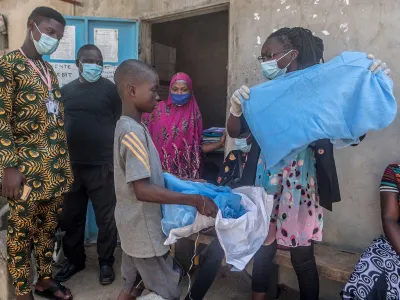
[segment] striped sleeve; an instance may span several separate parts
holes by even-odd
[[[380,192],[388,192],[399,193],[398,182],[399,184],[400,178],[400,167],[398,166],[391,165],[386,168],[386,169],[383,175],[380,187]]]
[[[124,134],[121,139],[121,143],[120,147],[121,151],[121,156],[123,159],[125,165],[126,181],[127,183],[135,181],[142,179],[151,177],[151,173],[149,155],[147,146],[146,139],[144,132],[136,132],[131,131]]]

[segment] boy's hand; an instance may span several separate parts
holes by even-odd
[[[215,218],[218,212],[218,208],[216,204],[209,198],[204,196],[198,196],[200,197],[196,207],[199,213],[208,217],[210,217]]]

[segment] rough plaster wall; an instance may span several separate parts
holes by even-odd
[[[400,2],[392,0],[282,0],[277,1],[257,0],[248,1],[234,0],[231,4],[231,29],[233,34],[234,52],[231,58],[232,64],[230,74],[232,82],[231,91],[243,84],[253,85],[261,81],[260,67],[255,58],[259,55],[261,45],[273,30],[286,26],[301,26],[309,28],[324,40],[326,49],[325,58],[329,59],[345,50],[357,50],[372,53],[386,61],[393,71],[392,76],[396,83],[399,78],[400,61],[397,59],[400,45],[400,37],[394,33],[400,31],[400,22],[398,16],[400,9]],[[379,194],[378,190],[381,177],[387,164],[400,161],[400,135],[398,129],[400,125],[398,117],[391,127],[378,133],[370,133],[359,147],[336,152],[337,167],[341,186],[342,202],[334,205],[334,212],[325,212],[324,242],[348,249],[361,250],[382,232],[380,221]],[[396,86],[396,95],[400,91]]]
[[[0,0],[0,13],[5,14],[9,22],[9,48],[14,49],[20,46],[24,39],[26,30],[26,20],[32,10],[38,6],[48,6],[56,9],[65,15],[89,16],[123,18],[136,19],[142,18],[161,16],[165,14],[171,14],[184,12],[200,8],[208,7],[226,3],[229,3],[229,0],[133,0],[82,0],[84,7],[74,6],[70,4],[62,2],[59,0]]]
[[[76,15],[86,15],[107,17],[130,18],[141,18],[151,16],[175,13],[191,10],[195,8],[216,5],[229,2],[228,0],[149,0],[84,0],[85,6],[76,8]]]
[[[204,127],[219,126],[224,126],[226,118],[226,102],[227,72],[226,68],[228,61],[228,12],[220,12],[211,14],[164,23],[157,24],[153,25],[152,31],[153,41],[177,48],[177,60],[176,71],[186,72],[191,77],[193,81],[196,98],[203,116],[203,123]]]
[[[33,9],[39,6],[47,6],[56,9],[63,14],[68,15],[73,15],[73,6],[69,4],[62,2],[58,0],[0,0],[0,13],[5,15],[7,17],[7,21],[9,37],[9,49],[15,49],[21,46],[26,34],[26,28],[27,20],[29,16]]]

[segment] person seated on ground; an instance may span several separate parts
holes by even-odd
[[[376,239],[363,253],[341,295],[342,299],[353,300],[400,299],[400,194],[400,164],[392,164],[387,167],[383,175],[380,188],[381,215],[383,227],[384,235]]]
[[[115,211],[115,217],[123,251],[122,256],[122,275],[124,279],[124,285],[117,300],[132,300],[139,296],[143,290],[139,288],[142,283],[146,289],[154,292],[165,299],[179,299],[180,291],[178,286],[182,275],[181,270],[173,263],[173,259],[169,254],[169,247],[164,245],[165,238],[161,226],[161,204],[182,204],[196,207],[199,213],[208,216],[215,217],[218,209],[214,202],[209,198],[199,195],[187,195],[174,192],[164,188],[163,170],[157,150],[146,127],[141,122],[142,114],[152,112],[157,105],[159,79],[155,71],[145,63],[132,59],[123,62],[116,70],[115,77],[118,92],[122,101],[122,116],[116,126],[114,145],[114,168],[117,203]]]
[[[225,143],[225,136],[224,134],[218,142],[207,144],[202,144],[203,136],[203,130],[202,117],[194,95],[192,81],[190,77],[184,73],[178,73],[171,78],[168,100],[159,102],[156,108],[152,113],[143,115],[142,121],[146,124],[161,159],[163,170],[181,178],[194,179],[199,179],[201,176],[202,158],[204,153],[208,153],[223,147]]]

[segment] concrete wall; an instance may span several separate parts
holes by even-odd
[[[326,52],[324,58],[329,59],[345,50],[355,50],[373,53],[386,62],[393,71],[392,76],[396,83],[399,78],[400,63],[397,57],[400,44],[400,37],[392,33],[400,31],[400,23],[398,15],[400,2],[392,0],[318,0],[314,1],[304,0],[286,0],[274,1],[256,0],[248,1],[234,0],[231,5],[231,27],[234,45],[230,73],[231,79],[231,91],[242,84],[253,85],[261,81],[260,68],[255,58],[259,55],[261,45],[269,34],[275,29],[287,26],[301,26],[309,28],[324,40]],[[324,242],[342,247],[349,250],[363,250],[381,231],[379,200],[379,185],[382,174],[387,164],[398,162],[400,155],[398,127],[400,127],[399,117],[391,127],[378,133],[370,133],[362,144],[356,148],[350,148],[336,152],[337,167],[341,186],[342,202],[334,205],[333,213],[325,212]],[[396,86],[396,95],[400,91]]]
[[[155,19],[167,14],[172,15],[194,10],[195,9],[204,9],[218,5],[229,3],[229,0],[128,0],[82,0],[84,7],[75,6],[58,0],[0,0],[0,12],[7,16],[9,24],[10,44],[10,50],[20,46],[25,36],[26,20],[33,9],[39,6],[48,6],[56,9],[65,15],[88,16],[124,18],[132,19],[147,18]]]
[[[203,122],[204,128],[215,126],[224,126],[226,117],[225,113],[226,109],[227,77],[228,51],[228,12],[224,11],[203,16],[199,16],[163,23],[154,24],[152,27],[152,35],[153,41],[173,47],[177,49],[177,55],[176,72],[186,72],[191,78],[193,82],[195,95],[203,116]]]
[[[400,63],[397,58],[400,44],[400,37],[395,34],[400,28],[400,22],[397,15],[400,10],[400,2],[392,0],[251,0],[230,0],[230,62],[228,75],[229,93],[242,84],[255,84],[261,81],[260,69],[255,57],[260,54],[260,45],[275,28],[300,25],[309,28],[324,39],[326,46],[326,59],[331,58],[344,50],[357,50],[374,53],[387,62],[393,71],[394,82],[398,81]],[[376,133],[370,133],[363,144],[357,148],[344,150],[337,153],[337,166],[340,179],[343,202],[334,206],[334,213],[325,213],[325,227],[324,242],[348,249],[361,250],[375,237],[381,233],[378,186],[382,172],[387,164],[398,160],[400,152],[399,146],[400,136],[396,130],[400,125],[397,119],[389,129]],[[179,1],[143,0],[84,0],[85,8],[75,8],[76,15],[90,15],[108,17],[137,18],[137,17],[152,18],[166,14],[174,15],[181,12],[228,2],[220,0],[185,0]],[[25,22],[30,11],[37,5],[48,5],[56,8],[65,14],[74,14],[74,6],[55,0],[1,0],[0,11],[8,16],[10,28],[10,49],[19,47],[25,34]]]

